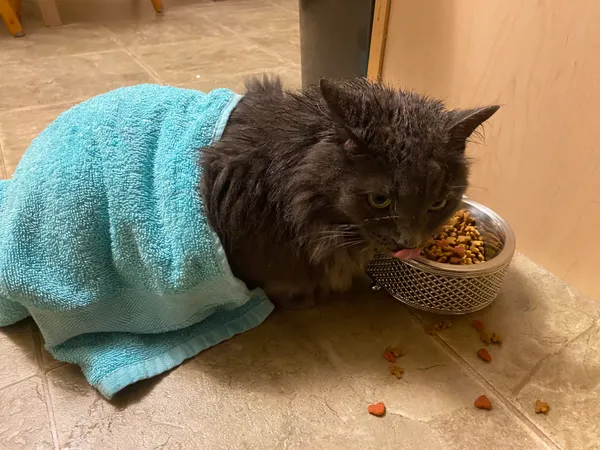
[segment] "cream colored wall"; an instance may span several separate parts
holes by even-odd
[[[486,146],[471,145],[468,152],[475,160],[470,196],[494,209],[509,221],[516,232],[519,250],[584,292],[600,300],[600,0],[565,1],[561,0],[392,0],[382,75],[383,79],[398,86],[407,87],[445,99],[451,107],[469,107],[492,103],[503,104],[502,108],[485,128]]]

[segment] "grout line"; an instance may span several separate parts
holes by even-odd
[[[48,374],[62,368],[66,366],[68,366],[71,364],[61,361],[57,360],[59,364],[48,368],[44,370],[45,374]]]
[[[270,1],[268,1],[268,3],[277,8],[284,10],[284,11],[292,13],[296,15],[300,15],[299,14],[298,10],[296,10],[290,9],[276,2]]]
[[[223,0],[212,0],[209,2],[201,2],[198,4],[190,4],[181,6],[182,9],[191,10],[200,13],[214,13],[214,12],[226,14],[238,13],[243,14],[252,11],[262,11],[272,9],[275,5],[269,1],[263,4],[254,5],[250,3],[245,4],[242,2],[231,4],[234,5],[238,5],[239,7],[234,9],[232,13],[226,6],[227,2]],[[216,6],[220,4],[222,6]]]
[[[107,26],[101,25],[104,30],[107,31],[111,39],[124,51],[131,57],[132,57],[137,64],[142,68],[153,78],[156,83],[163,85],[165,84],[156,71],[142,61],[138,56],[122,43],[114,33]]]
[[[36,353],[36,357],[40,371],[39,375],[42,381],[42,385],[44,390],[45,402],[49,423],[50,430],[52,435],[55,450],[59,450],[60,446],[58,436],[52,398],[51,396],[46,373],[44,373],[44,368],[42,352],[42,341],[39,329],[32,330]]]
[[[42,344],[42,340],[39,329],[35,325],[32,329],[32,335],[34,343],[35,348],[36,358],[40,372],[43,372],[44,367],[43,363],[42,348],[41,350]]]
[[[511,391],[512,395],[518,396],[522,390],[534,377],[544,362],[548,359],[557,355],[561,353],[570,347],[575,341],[588,334],[591,334],[596,327],[596,322],[592,320],[592,324],[585,330],[579,334],[567,341],[567,343],[562,346],[556,351],[552,353],[549,353],[539,360],[529,372]]]
[[[260,50],[278,59],[283,63],[294,64],[294,63],[286,59],[277,53],[258,44],[252,41],[247,37],[218,22],[209,17],[205,16],[200,12],[194,12],[199,15],[200,15],[208,21],[214,25],[229,32],[240,40],[251,45]]]
[[[233,79],[237,79],[239,77],[243,77],[245,78],[257,74],[257,70],[248,70],[240,72],[235,72],[227,75],[223,80],[225,81]],[[177,87],[190,86],[203,83],[203,80],[196,80],[195,81],[183,82],[179,83],[175,83],[171,86]],[[297,66],[289,65],[285,65],[274,68],[268,70],[280,70],[297,69]],[[238,80],[242,82],[245,80],[244,79]],[[222,86],[214,86],[217,88]]]
[[[268,51],[242,37],[236,33],[232,32],[229,37],[255,47],[273,57],[277,60],[278,65],[264,69],[263,72],[274,71],[282,68],[289,69],[299,69],[298,65],[292,63],[273,52]],[[161,84],[167,84],[175,86],[191,83],[198,82],[198,80],[191,80],[187,82],[167,83],[162,81],[159,75],[155,72],[140,59],[136,55],[134,52],[126,47],[122,48],[130,55]],[[238,71],[230,71],[224,78],[229,78],[241,75],[245,75],[254,74],[262,70],[261,68]],[[182,42],[188,42],[202,41],[207,38],[196,38],[194,39],[167,43],[163,45],[177,45]],[[153,44],[137,46],[135,48],[141,48],[156,47],[159,45]],[[227,28],[223,27],[224,30],[231,31]],[[219,39],[215,37],[211,39]]]
[[[45,56],[33,57],[18,59],[11,60],[4,64],[9,65],[21,65],[25,63],[30,63],[47,60],[56,59],[63,60],[61,59],[72,57],[82,57],[108,53],[117,52],[121,50],[120,48],[112,48],[110,49],[93,51],[91,52],[87,52],[71,53],[59,55]]]
[[[54,413],[54,408],[52,396],[50,391],[46,373],[42,373],[41,375],[44,392],[46,399],[46,405],[48,417],[50,424],[50,429],[53,438],[55,450],[60,450],[60,444],[57,430],[56,421],[56,417]]]
[[[297,67],[300,67],[300,64],[294,62],[288,59],[274,51],[272,51],[269,49],[259,44],[251,39],[255,36],[253,35],[249,36],[244,36],[245,39],[250,43],[266,52],[270,54],[271,52],[275,55],[277,56],[285,62]]]
[[[38,344],[36,338],[36,328],[32,323],[28,323],[29,333],[33,347],[36,359],[37,365],[37,370],[32,373],[28,375],[8,383],[5,385],[0,386],[0,390],[13,386],[19,383],[31,378],[39,375],[40,371],[40,366],[38,356]]]
[[[549,447],[553,449],[559,450],[560,446],[556,443],[545,433],[528,417],[519,409],[503,394],[482,375],[475,369],[456,351],[440,337],[436,335],[431,335],[432,339],[436,342],[468,373],[487,389],[492,392],[494,396],[498,398],[507,409]],[[409,308],[407,308],[412,316],[416,318],[420,323],[425,324],[425,321]]]
[[[176,46],[183,43],[192,43],[196,42],[200,43],[205,42],[209,40],[217,41],[221,40],[225,37],[226,38],[237,37],[235,36],[228,35],[226,36],[200,36],[190,37],[179,40],[166,42],[157,44],[155,43],[143,43],[135,44],[130,47],[135,48],[140,48],[144,49],[148,48],[165,47]],[[131,50],[129,47],[121,43],[116,36],[112,37],[117,41],[123,50]]]
[[[17,384],[39,375],[40,375],[40,373],[36,371],[36,372],[8,383],[5,385],[0,386],[0,391],[13,386]]]
[[[88,96],[77,97],[69,100],[40,104],[26,106],[7,109],[5,110],[0,110],[0,117],[8,113],[21,112],[33,111],[34,110],[54,107],[61,106],[70,106],[91,98]]]
[[[4,158],[4,147],[2,143],[2,139],[1,128],[0,126],[0,179],[7,179],[8,177],[5,165]]]

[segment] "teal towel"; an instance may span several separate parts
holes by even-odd
[[[40,328],[50,353],[60,360],[80,365],[88,381],[108,398],[127,385],[158,374],[209,347],[260,324],[274,308],[261,290],[251,291],[231,273],[223,248],[204,215],[200,187],[201,173],[199,149],[219,139],[239,96],[223,88],[205,94],[197,91],[153,85],[122,88],[94,98],[66,111],[33,141],[23,157],[12,179],[0,182],[0,327],[31,316]]]

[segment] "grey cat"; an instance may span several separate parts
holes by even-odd
[[[401,256],[420,246],[457,208],[468,183],[469,164],[465,156],[466,141],[475,130],[498,110],[498,105],[466,110],[447,110],[441,102],[410,92],[401,91],[362,79],[353,79],[337,82],[325,81],[299,92],[284,92],[279,78],[249,79],[246,94],[232,113],[222,139],[202,151],[203,181],[202,192],[208,219],[222,241],[234,274],[252,287],[263,287],[274,302],[287,306],[304,305],[335,291],[345,291],[377,251]]]

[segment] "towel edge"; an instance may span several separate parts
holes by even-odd
[[[120,368],[102,378],[95,386],[104,397],[110,400],[114,395],[127,386],[144,379],[151,378],[178,366],[185,360],[190,358],[207,349],[258,326],[267,318],[274,309],[274,305],[266,297],[262,297],[259,303],[252,309],[228,323],[222,328],[212,330],[210,333],[197,336],[172,348],[165,353],[129,366]]]

